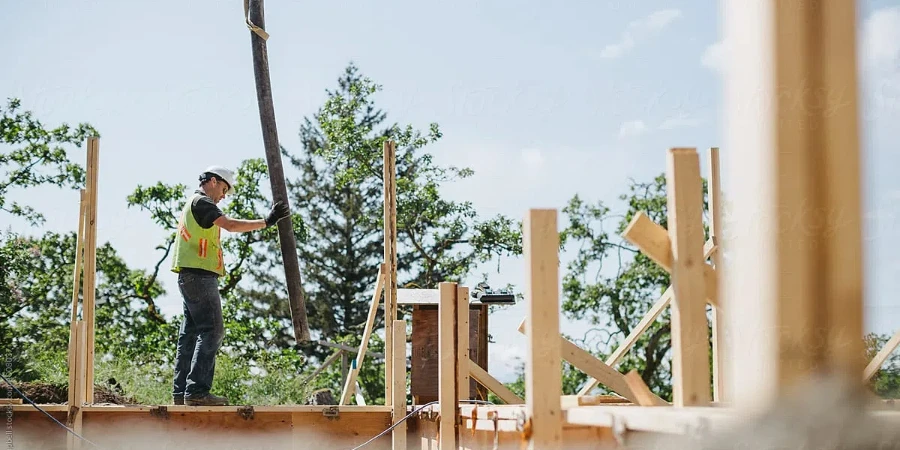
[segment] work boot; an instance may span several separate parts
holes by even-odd
[[[225,397],[208,394],[204,396],[199,398],[192,396],[185,396],[185,405],[190,406],[223,406],[228,405],[228,401]]]

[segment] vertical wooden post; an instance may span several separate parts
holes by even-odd
[[[439,409],[440,415],[439,432],[440,450],[456,450],[459,439],[459,432],[457,416],[458,400],[459,399],[457,341],[458,332],[457,319],[457,283],[442,282],[439,287],[440,300],[438,311],[439,369]]]
[[[85,389],[87,387],[86,378],[87,374],[86,369],[88,365],[86,350],[87,341],[86,324],[84,320],[78,320],[76,324],[76,347],[75,370],[77,375],[75,385],[76,389],[74,395],[75,403],[69,405],[70,414],[72,414],[73,406],[77,408],[71,421],[72,428],[77,434],[82,434],[83,416],[82,408],[84,404],[88,403],[87,393]],[[82,441],[67,433],[68,437],[67,444],[67,449],[79,449],[83,448]]]
[[[385,404],[390,406],[392,399],[392,354],[393,348],[392,341],[393,337],[392,324],[397,317],[397,285],[397,261],[396,248],[397,244],[396,219],[396,162],[395,145],[394,141],[386,141],[383,145],[384,215],[384,262],[387,266],[384,288],[385,298],[384,304],[385,318]]]
[[[732,357],[727,381],[734,404],[753,409],[769,406],[790,388],[816,374],[840,375],[856,385],[863,365],[862,332],[863,293],[856,41],[856,1],[798,2],[728,0],[725,5],[726,43],[732,56],[725,81],[726,142],[736,174],[729,196],[733,201],[733,231],[730,225],[725,245],[735,269],[726,272],[727,307]]]
[[[470,351],[470,328],[469,321],[470,317],[469,302],[469,288],[460,286],[457,291],[457,336],[458,334],[457,357],[458,361],[457,366],[459,380],[458,384],[459,388],[459,399],[470,399],[471,388],[469,375]]]
[[[674,406],[704,406],[710,402],[709,330],[706,313],[706,285],[704,279],[705,261],[703,255],[704,238],[702,218],[702,180],[700,175],[699,158],[696,149],[677,148],[669,150],[667,162],[668,227],[672,249],[672,283],[674,295],[672,306],[672,316],[673,382]]]
[[[77,375],[77,351],[78,347],[77,342],[78,310],[81,287],[81,279],[83,256],[83,248],[85,225],[85,213],[87,200],[85,191],[83,188],[80,193],[78,232],[76,238],[76,245],[73,275],[72,303],[71,308],[70,331],[67,360],[69,373],[68,386],[68,406],[76,405],[76,395],[77,389],[76,385]]]
[[[711,318],[712,338],[712,352],[713,400],[717,402],[723,402],[728,400],[725,382],[727,375],[727,362],[728,354],[724,312],[726,296],[716,293],[717,305],[713,305]],[[721,177],[719,153],[719,148],[709,148],[708,161],[710,173],[708,191],[710,218],[710,236],[716,243],[722,239],[721,226],[722,201],[721,196]],[[725,268],[722,261],[721,253],[717,247],[710,256],[718,278],[717,286],[721,286],[721,282]]]
[[[396,424],[406,416],[407,410],[406,393],[407,395],[406,348],[407,337],[406,328],[406,322],[401,320],[395,320],[392,327],[393,331],[393,381],[394,385],[392,390],[393,396],[392,402],[393,410],[393,424]],[[407,446],[407,430],[406,421],[398,425],[393,429],[392,434],[393,450],[406,450]]]
[[[86,385],[84,389],[85,397],[88,404],[93,402],[95,331],[96,262],[98,201],[99,137],[89,137],[87,141],[87,165],[86,194],[89,199],[86,211],[86,234],[84,244],[84,275],[82,316],[85,326],[86,375],[84,379]]]
[[[526,332],[528,339],[526,362],[526,413],[531,429],[531,436],[528,445],[530,449],[552,450],[562,448],[561,373],[561,347],[559,343],[559,240],[557,218],[557,211],[553,209],[530,209],[524,220],[523,251],[526,261]]]

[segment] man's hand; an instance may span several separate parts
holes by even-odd
[[[276,202],[267,218],[265,220],[266,226],[270,227],[274,225],[279,221],[285,218],[289,217],[290,213],[289,208],[281,201]]]

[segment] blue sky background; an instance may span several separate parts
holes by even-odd
[[[614,202],[631,178],[645,181],[665,170],[665,149],[680,146],[698,147],[705,167],[705,148],[722,145],[721,79],[727,45],[720,43],[720,3],[707,1],[572,1],[566,2],[504,1],[398,2],[267,2],[268,47],[277,121],[283,146],[297,149],[299,122],[316,111],[350,60],[385,89],[376,98],[391,120],[424,128],[431,122],[439,122],[445,137],[430,148],[439,163],[470,166],[477,175],[444,189],[449,198],[473,201],[482,215],[501,213],[521,219],[529,207],[561,207],[576,193],[588,200]],[[243,22],[241,2],[194,0],[173,5],[146,1],[4,2],[0,22],[7,56],[0,74],[0,95],[17,98],[47,124],[90,122],[102,132],[101,148],[98,239],[111,242],[131,266],[150,268],[158,257],[154,247],[165,236],[142,211],[126,209],[125,198],[137,185],[161,182],[193,184],[199,171],[212,163],[234,167],[243,159],[263,156],[248,31]],[[865,149],[867,330],[889,333],[900,328],[900,257],[898,155],[900,108],[900,1],[860,2],[860,62],[864,99],[862,123]],[[524,357],[525,339],[514,330],[525,311],[521,304],[491,316],[491,373],[509,381],[518,357]],[[44,188],[14,194],[48,215],[47,230],[70,231],[76,227],[78,192]],[[484,266],[493,284],[523,284],[524,267],[519,259]],[[162,280],[170,292],[161,303],[164,313],[177,314],[181,308],[173,274],[164,272]],[[562,331],[580,337],[589,326],[563,319]],[[738,181],[722,148],[724,186]],[[23,223],[3,216],[2,225],[24,233],[30,229]],[[83,148],[72,156],[83,162]]]

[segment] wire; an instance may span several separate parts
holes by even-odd
[[[20,397],[26,401],[38,410],[55,422],[60,426],[80,439],[93,445],[94,447],[101,448],[100,446],[75,432],[75,431],[67,427],[45,411],[38,406],[30,399],[23,393],[11,382],[4,376],[0,373],[0,377],[13,389],[20,395]]]
[[[368,441],[352,449],[353,450],[358,450],[386,434],[415,414],[425,408],[440,403],[439,401],[433,401],[425,404],[411,412],[390,427],[385,430]],[[485,401],[475,400],[460,400],[459,403],[469,403],[490,405],[494,405],[493,403]]]

